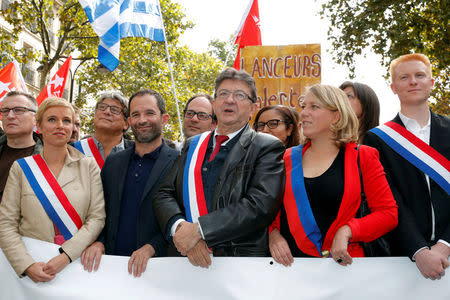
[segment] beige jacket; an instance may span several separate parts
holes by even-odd
[[[5,188],[2,201],[0,205],[0,246],[14,269],[19,276],[31,265],[35,262],[28,252],[20,236],[25,236],[53,243],[55,234],[53,223],[46,213],[31,187],[26,177],[18,163],[14,161]],[[99,167],[93,158],[85,156],[73,147],[69,146],[68,151],[64,165],[57,180],[68,199],[79,215],[83,223],[79,231],[62,245],[64,252],[74,261],[79,257],[84,249],[96,240],[104,225],[105,219],[104,198]]]

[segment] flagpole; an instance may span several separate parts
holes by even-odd
[[[231,54],[232,51],[235,44],[234,42],[236,39],[236,33],[231,40],[228,42],[228,45],[232,44],[231,45],[230,47],[229,45],[229,50],[227,54],[223,69],[221,70],[224,71],[227,67],[227,63]],[[238,50],[239,52],[239,49]]]
[[[184,140],[183,128],[182,125],[180,112],[178,99],[177,96],[175,82],[174,80],[172,66],[168,49],[168,44],[166,35],[165,31],[165,27],[162,12],[162,8],[159,0],[158,1],[159,6],[161,9],[161,14],[162,26],[164,37],[166,54],[168,62],[170,73],[172,84],[172,91],[175,98],[175,100],[177,112],[179,127],[180,131],[181,139]]]

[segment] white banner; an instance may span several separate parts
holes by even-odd
[[[297,258],[292,266],[287,268],[272,262],[271,258],[213,258],[211,267],[207,269],[193,267],[186,258],[156,258],[149,261],[146,271],[142,277],[135,278],[127,273],[128,257],[103,256],[99,270],[92,273],[85,272],[79,260],[70,264],[50,282],[36,284],[27,277],[19,279],[1,251],[0,256],[0,299],[14,300],[27,299],[37,300],[42,299],[77,299],[109,299],[242,299],[369,299],[450,299],[450,271],[440,280],[433,281],[423,278],[413,263],[406,257],[354,259],[352,266],[342,267],[330,259],[310,258]],[[23,238],[31,255],[38,261],[46,261],[58,254],[57,245],[31,239]]]

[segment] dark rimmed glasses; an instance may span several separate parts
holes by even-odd
[[[26,107],[14,107],[12,108],[1,108],[0,111],[0,115],[3,117],[7,117],[10,111],[13,111],[15,115],[22,115],[26,112],[29,111],[35,113],[36,111],[37,110],[30,109]]]
[[[266,124],[269,129],[274,129],[278,127],[279,123],[286,123],[285,121],[277,119],[272,119],[266,122],[258,122],[254,124],[254,127],[256,131],[264,130],[264,126],[265,128]]]
[[[106,110],[109,106],[111,113],[118,115],[122,114],[123,113],[123,109],[120,107],[112,105],[109,105],[105,103],[101,103],[97,105],[97,109],[98,109],[102,111],[106,111]]]
[[[207,120],[210,118],[212,118],[212,115],[204,112],[198,112],[191,110],[186,110],[184,113],[185,118],[190,119],[191,119],[196,115],[199,120]]]
[[[243,101],[247,99],[252,100],[250,101],[254,102],[252,98],[245,92],[241,90],[236,90],[232,91],[225,89],[221,89],[223,90],[219,90],[215,95],[216,95],[216,98],[224,100],[224,99],[228,99],[229,96],[232,95],[233,99],[239,101]]]

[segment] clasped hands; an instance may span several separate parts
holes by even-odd
[[[25,270],[25,274],[32,280],[37,283],[38,282],[46,282],[50,281],[54,279],[55,275],[61,271],[70,263],[70,260],[66,253],[61,253],[50,260],[46,263],[42,262],[38,262],[34,263]]]
[[[211,264],[210,251],[206,243],[199,232],[199,224],[183,221],[178,225],[175,233],[173,239],[175,245],[177,249],[183,256],[187,256],[189,260],[194,266],[198,266],[207,268]]]

